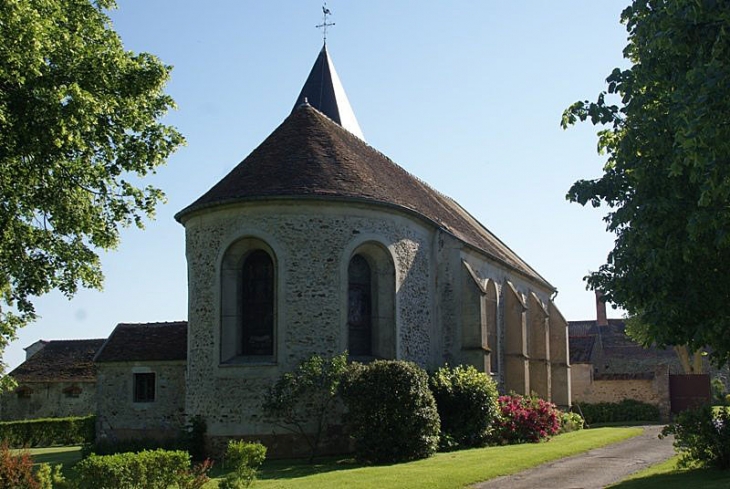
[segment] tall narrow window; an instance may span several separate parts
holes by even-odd
[[[242,294],[241,307],[242,329],[242,355],[261,356],[269,356],[273,355],[274,336],[273,332],[274,322],[274,269],[271,257],[264,250],[256,250],[249,254],[245,259],[242,270]]]
[[[349,354],[355,356],[367,356],[372,355],[372,298],[371,269],[366,259],[360,255],[355,255],[350,261],[348,269],[348,346]]]

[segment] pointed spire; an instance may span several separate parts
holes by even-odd
[[[296,101],[293,111],[306,101],[312,106],[349,131],[364,141],[364,137],[342,85],[331,60],[325,43],[322,48]]]

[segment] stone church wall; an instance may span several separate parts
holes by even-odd
[[[0,395],[0,417],[3,421],[27,419],[79,416],[84,416],[96,413],[96,386],[94,382],[30,382],[20,384],[20,387],[28,387],[32,392],[25,397],[21,397],[14,391],[6,392]]]
[[[191,415],[200,414],[206,418],[210,436],[280,433],[262,415],[263,395],[274,380],[284,372],[292,370],[301,360],[314,353],[331,356],[347,349],[347,269],[351,255],[366,244],[375,244],[387,250],[395,273],[395,356],[429,366],[432,359],[433,293],[431,230],[408,215],[355,204],[333,205],[331,201],[320,204],[315,201],[310,204],[290,203],[249,204],[192,216],[185,224],[189,283],[189,336],[187,412]],[[226,250],[240,238],[253,238],[265,243],[273,252],[276,272],[275,285],[276,294],[275,361],[255,363],[246,360],[221,364],[221,313],[220,266]]]
[[[156,438],[160,439],[171,438],[177,435],[186,422],[184,414],[185,398],[185,362],[121,362],[119,363],[99,363],[97,378],[98,407],[97,424],[97,439]],[[155,373],[155,391],[154,402],[134,402],[134,377],[136,373]]]

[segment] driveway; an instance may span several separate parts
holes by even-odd
[[[643,426],[644,433],[623,442],[596,449],[582,454],[548,463],[510,476],[504,476],[474,485],[473,489],[559,489],[599,489],[622,480],[631,474],[647,467],[661,462],[673,456],[672,438],[659,439],[657,435],[661,432],[662,426]]]

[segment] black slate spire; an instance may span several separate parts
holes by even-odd
[[[326,44],[324,44],[294,105],[293,111],[302,104],[306,102],[364,141],[364,137],[329,55]]]

